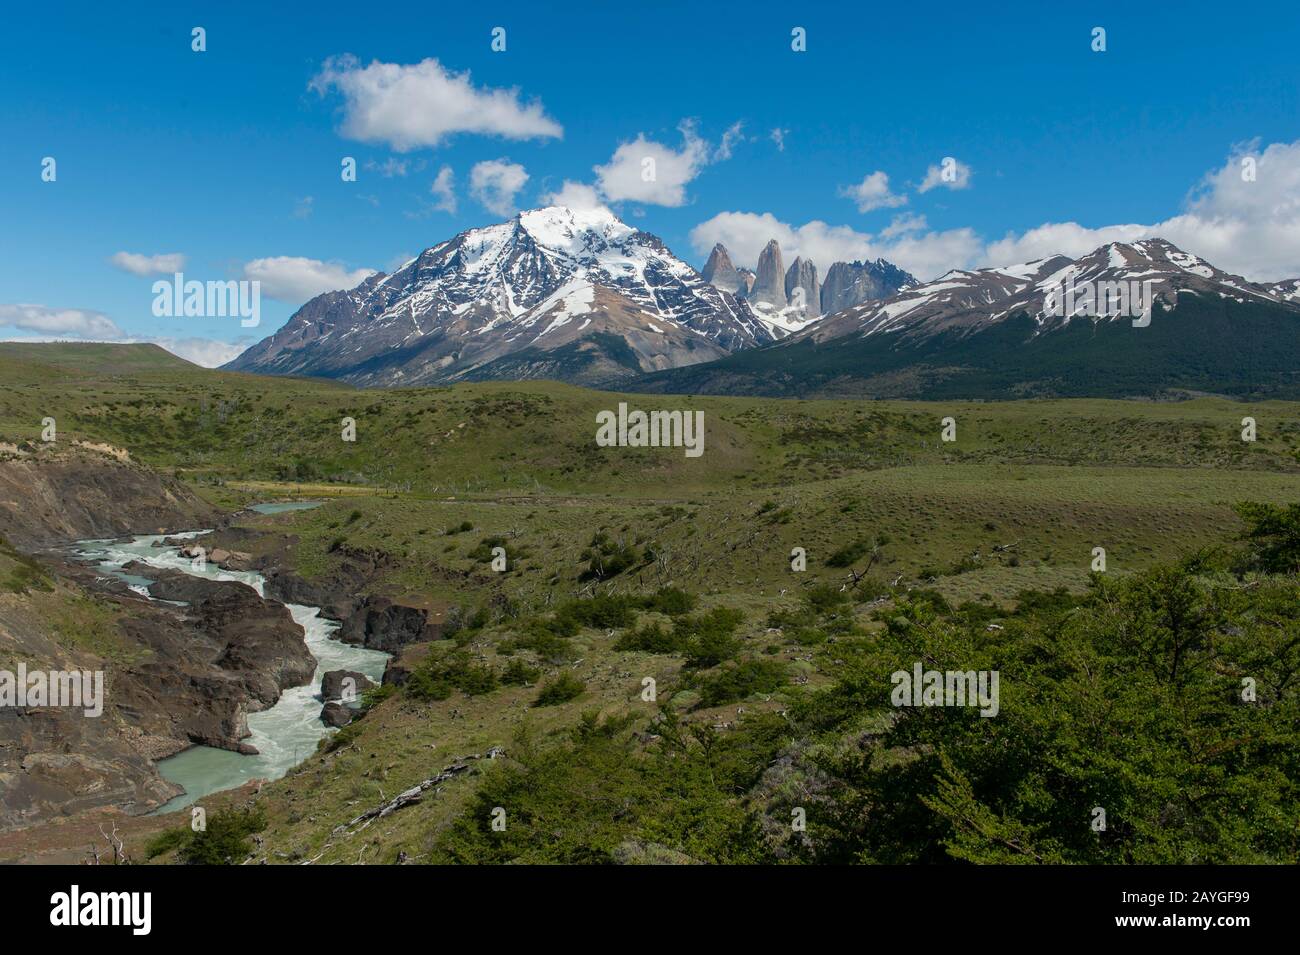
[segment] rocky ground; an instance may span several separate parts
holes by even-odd
[[[105,671],[105,706],[102,716],[92,718],[68,707],[0,708],[0,831],[110,807],[132,815],[149,811],[180,792],[158,774],[155,762],[194,744],[249,753],[247,715],[275,704],[284,689],[309,683],[316,664],[284,603],[312,604],[343,623],[339,638],[387,652],[440,636],[442,610],[365,593],[386,558],[363,550],[343,550],[335,567],[322,579],[310,581],[287,569],[295,541],[291,536],[224,525],[227,519],[179,484],[106,451],[80,448],[62,453],[39,448],[0,462],[0,535],[19,545],[14,555],[39,567],[38,585],[0,593],[0,668],[14,669],[21,660],[29,669]],[[243,583],[207,580],[138,563],[126,565],[127,572],[151,579],[151,602],[117,581],[57,553],[70,540],[214,527],[218,530],[204,540],[208,560],[231,569],[256,569],[267,577],[265,600]],[[322,715],[333,726],[347,725],[355,711],[332,694]]]
[[[316,667],[299,627],[281,603],[263,599],[244,584],[196,579],[174,572],[160,574],[150,591],[163,600],[184,602],[184,606],[148,601],[119,583],[106,581],[87,568],[50,562],[54,583],[51,593],[0,596],[0,657],[45,670],[101,670],[105,673],[104,713],[96,718],[66,707],[0,708],[0,830],[99,805],[114,805],[130,812],[149,811],[180,791],[159,776],[153,763],[196,743],[248,753],[247,715],[275,704],[283,689],[308,683]]]
[[[213,526],[221,517],[219,512],[172,478],[136,463],[121,449],[81,442],[71,445],[17,447],[11,445],[0,448],[0,534],[21,549],[32,549],[68,541],[176,531]]]

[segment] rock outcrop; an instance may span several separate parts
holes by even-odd
[[[333,670],[322,674],[321,697],[326,702],[340,700],[347,702],[352,702],[360,698],[361,692],[376,686],[366,675],[357,671]],[[352,698],[344,701],[345,691],[350,689]],[[348,680],[352,681],[349,687]]]
[[[359,711],[343,703],[336,701],[330,701],[325,703],[320,716],[321,720],[328,726],[339,728],[349,725],[358,715]]]
[[[719,242],[714,247],[701,273],[705,280],[717,288],[744,297],[748,292],[748,284],[739,271],[734,267],[727,249]]]
[[[102,712],[95,717],[74,706],[0,707],[0,830],[101,806],[113,806],[134,813],[153,809],[181,791],[159,775],[153,763],[197,743],[249,753],[247,715],[274,704],[284,689],[309,683],[316,665],[299,628],[283,605],[262,599],[251,587],[136,566],[132,573],[159,574],[151,593],[165,600],[184,601],[184,606],[148,601],[119,581],[107,581],[97,569],[52,560],[46,563],[53,582],[49,591],[12,594],[0,599],[0,661],[24,660],[29,670],[101,672],[103,680]],[[51,617],[71,621],[75,632],[50,622]]]
[[[771,305],[778,308],[784,308],[788,303],[785,286],[785,272],[781,250],[779,245],[774,238],[766,244],[759,257],[755,282],[749,297],[754,301]]]
[[[393,652],[407,644],[438,639],[442,636],[442,625],[431,622],[428,609],[399,603],[383,596],[370,596],[365,599],[357,610],[345,620],[338,636],[345,642],[362,645],[370,649]]]
[[[342,545],[336,552],[340,559],[335,566],[318,579],[308,580],[282,566],[283,548],[274,550],[263,558],[255,561],[256,568],[262,572],[264,579],[264,593],[283,602],[321,607],[323,616],[344,622],[355,613],[362,602],[358,594],[389,565],[390,559],[386,554],[361,548],[352,548]]]
[[[817,269],[813,262],[796,256],[785,276],[785,292],[791,306],[803,308],[806,318],[813,318],[821,315],[821,287],[818,280]]]
[[[171,571],[148,588],[155,599],[184,602],[186,606],[180,609],[191,638],[186,657],[222,671],[222,685],[235,684],[255,712],[276,703],[282,690],[310,682],[317,663],[305,644],[303,631],[283,604],[261,598],[253,588],[233,581],[214,581]],[[218,733],[188,731],[190,739],[229,748],[232,735],[224,725]],[[210,713],[220,713],[224,708],[218,699],[227,695],[219,692],[214,699],[204,695],[203,709]],[[160,687],[160,692],[173,693],[172,688]],[[158,635],[145,631],[152,641]],[[201,712],[193,719],[202,720]]]
[[[221,519],[221,513],[199,498],[185,485],[120,455],[82,443],[74,447],[57,441],[53,446],[31,446],[0,454],[0,534],[20,549],[34,549],[75,540],[164,533],[215,526]]]
[[[915,277],[881,258],[873,262],[836,262],[828,270],[821,288],[821,313],[828,315],[862,303],[889,297],[905,286],[916,283]]]

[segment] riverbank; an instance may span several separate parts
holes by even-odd
[[[331,670],[354,670],[379,683],[390,654],[344,643],[334,638],[341,625],[324,617],[317,606],[284,603],[295,624],[302,630],[304,643],[315,664],[308,682],[284,688],[270,707],[247,713],[245,747],[256,752],[239,752],[208,745],[194,745],[157,763],[158,772],[168,781],[183,787],[185,791],[153,811],[158,814],[186,806],[211,793],[234,788],[255,779],[278,779],[314,751],[319,740],[333,732],[319,719],[322,703],[319,697],[322,674]],[[265,599],[265,579],[260,572],[226,569],[211,561],[196,561],[182,554],[182,541],[198,539],[205,532],[191,531],[167,536],[150,535],[123,541],[80,541],[75,549],[80,558],[94,562],[101,571],[121,577],[139,592],[149,592],[138,575],[122,569],[141,565],[212,581],[234,582],[251,588]],[[303,503],[257,507],[263,514],[304,508]]]

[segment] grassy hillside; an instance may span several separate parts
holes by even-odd
[[[1237,403],[1216,399],[1154,404],[1095,400],[1000,403],[940,402],[782,401],[746,398],[621,396],[546,382],[469,384],[452,388],[363,391],[316,380],[268,378],[192,367],[134,370],[156,356],[150,346],[116,346],[142,349],[145,357],[97,364],[67,358],[62,345],[50,345],[49,359],[13,361],[0,382],[0,441],[37,440],[45,417],[55,417],[61,436],[111,442],[147,462],[209,481],[274,480],[321,481],[429,495],[536,492],[671,498],[707,490],[782,486],[899,466],[995,463],[1164,467],[1289,471],[1300,465],[1300,424],[1294,405],[1274,402]],[[706,453],[693,459],[670,449],[596,448],[595,414],[621,401],[633,408],[700,409],[706,416]],[[1241,418],[1247,414],[1258,420],[1258,441],[1240,441]],[[940,442],[940,420],[950,415],[957,420],[956,442]],[[343,418],[356,421],[356,442],[341,440]]]

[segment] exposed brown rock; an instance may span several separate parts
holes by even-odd
[[[185,485],[146,467],[84,445],[75,447],[56,442],[53,446],[41,445],[20,456],[0,456],[0,534],[19,548],[30,549],[74,540],[172,532],[213,526],[222,519],[220,513],[199,498]]]

